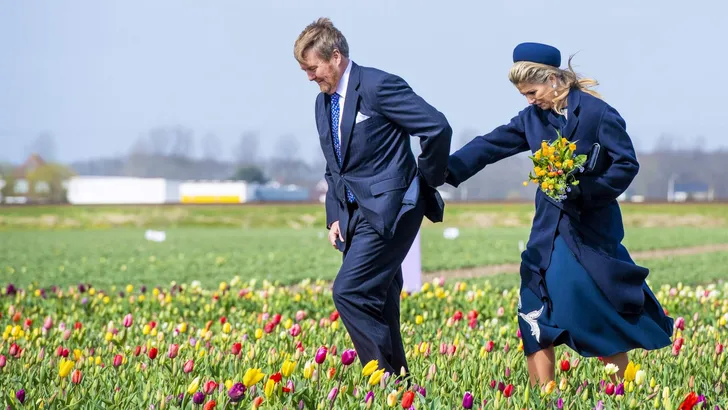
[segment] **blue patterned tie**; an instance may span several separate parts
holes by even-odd
[[[331,98],[331,116],[332,132],[333,142],[337,159],[339,166],[341,166],[341,146],[339,138],[338,130],[339,126],[340,112],[339,99],[340,97],[338,93],[334,93]],[[349,203],[355,203],[355,198],[348,188],[345,187],[346,196]]]

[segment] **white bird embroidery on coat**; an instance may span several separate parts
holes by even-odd
[[[543,306],[537,311],[533,311],[529,313],[525,314],[519,312],[519,316],[526,322],[527,322],[531,329],[531,333],[540,344],[540,329],[537,321],[543,312],[544,308]]]

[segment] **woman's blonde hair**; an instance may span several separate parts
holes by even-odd
[[[599,85],[597,81],[591,78],[584,78],[578,75],[573,69],[571,63],[573,55],[568,59],[568,69],[563,70],[557,67],[528,61],[521,61],[514,63],[509,72],[509,81],[516,86],[527,83],[536,84],[546,84],[553,74],[560,82],[555,90],[557,93],[553,100],[553,110],[558,113],[562,114],[570,90],[575,88],[601,99],[601,95],[590,88]]]

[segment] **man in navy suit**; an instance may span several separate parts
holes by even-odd
[[[445,116],[416,94],[402,78],[373,68],[360,66],[350,60],[347,40],[328,18],[321,18],[306,27],[295,42],[294,55],[310,81],[317,81],[321,91],[316,98],[315,113],[321,147],[326,161],[325,177],[328,187],[325,204],[330,244],[343,253],[343,262],[332,287],[334,303],[349,334],[362,364],[377,359],[380,366],[393,374],[408,371],[400,330],[399,299],[403,284],[401,265],[415,238],[424,216],[434,222],[442,221],[444,204],[435,187],[444,184],[451,142],[452,131]],[[410,136],[420,137],[421,155],[416,159],[410,147]]]

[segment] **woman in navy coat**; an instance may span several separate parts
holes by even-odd
[[[577,154],[588,154],[588,166],[578,175],[579,185],[562,201],[553,200],[538,189],[535,200],[536,211],[528,244],[522,255],[518,319],[532,384],[554,380],[554,346],[565,344],[584,357],[601,356],[604,361],[619,366],[618,377],[622,378],[628,362],[627,352],[636,348],[652,350],[671,345],[673,323],[645,282],[649,270],[635,264],[623,244],[624,229],[617,199],[628,187],[638,172],[639,166],[625,123],[619,113],[590,88],[597,81],[578,77],[569,64],[567,69],[560,69],[561,57],[557,48],[537,43],[523,43],[515,48],[509,79],[530,104],[508,123],[474,139],[450,156],[446,182],[456,187],[488,165],[521,152],[539,150],[543,140],[554,141],[558,129],[564,138],[577,143]]]

